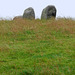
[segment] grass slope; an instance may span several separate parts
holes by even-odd
[[[75,73],[75,21],[70,19],[66,19],[62,18],[64,19],[52,20],[28,20],[18,19],[10,21],[5,20],[1,20],[0,23],[0,75],[74,75]]]

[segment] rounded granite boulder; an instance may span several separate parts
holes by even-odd
[[[55,18],[56,17],[56,13],[57,11],[55,7],[56,6],[50,5],[47,6],[47,7],[43,9],[41,16],[41,19],[49,19],[53,17]]]
[[[23,18],[28,19],[35,19],[35,13],[33,8],[31,7],[30,7],[26,9],[23,14]]]

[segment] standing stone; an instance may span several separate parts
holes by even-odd
[[[14,20],[19,19],[23,19],[23,16],[16,16],[12,19]]]
[[[50,5],[48,6],[45,8],[44,8],[42,12],[41,19],[49,19],[53,17],[55,18],[56,16],[56,11],[57,11],[55,7],[56,6]]]
[[[35,19],[35,13],[33,8],[31,7],[30,7],[26,9],[23,14],[23,18],[30,19]]]

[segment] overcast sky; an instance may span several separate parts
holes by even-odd
[[[56,7],[57,11],[57,18],[58,16],[63,17],[70,17],[75,18],[75,0],[0,0],[0,17],[6,18],[10,18],[8,17],[13,18],[15,16],[22,15],[25,9],[29,7],[33,7],[35,12],[36,18],[40,18],[41,17],[41,13],[43,9],[44,8],[49,5],[54,5]]]

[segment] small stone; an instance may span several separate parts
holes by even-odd
[[[12,19],[14,20],[19,19],[23,19],[23,16],[16,16]]]

